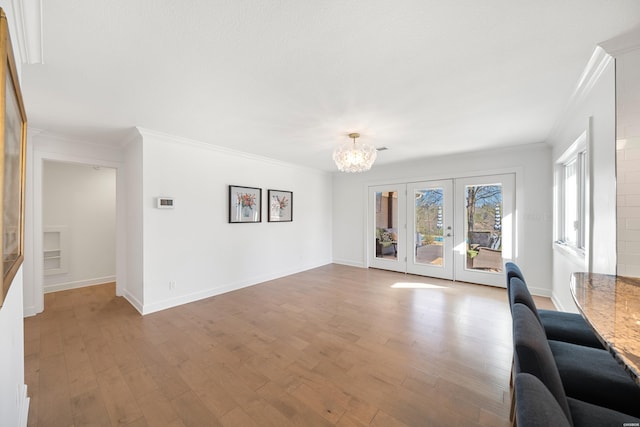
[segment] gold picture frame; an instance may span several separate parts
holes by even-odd
[[[0,307],[3,304],[12,282],[24,258],[24,205],[27,120],[18,78],[15,60],[8,28],[7,18],[4,12],[0,7],[0,54],[2,61],[0,68],[0,100],[0,196],[2,211],[0,218],[1,240],[3,267],[2,291],[0,295]]]

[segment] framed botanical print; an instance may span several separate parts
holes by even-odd
[[[272,190],[268,190],[268,201],[269,211],[268,222],[292,222],[292,201],[293,193],[290,191]]]
[[[261,222],[262,189],[259,188],[229,185],[229,223],[252,223]]]

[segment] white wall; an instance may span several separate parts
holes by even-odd
[[[115,281],[116,227],[116,169],[62,162],[45,161],[43,169],[43,227],[59,227],[67,244],[61,254],[67,271],[60,274],[46,275],[44,279],[44,291],[49,292],[87,286]]]
[[[124,237],[124,246],[118,250],[126,252],[126,266],[124,266],[126,285],[123,289],[123,295],[138,311],[142,312],[144,299],[143,260],[143,174],[142,167],[143,163],[142,136],[136,131],[125,144],[124,153],[125,162],[124,173],[126,185],[118,188],[118,194],[125,193],[127,222]]]
[[[17,426],[26,425],[29,400],[27,396],[27,388],[24,382],[24,331],[22,303],[22,285],[23,279],[21,267],[17,273],[7,295],[3,305],[0,309],[0,326],[2,330],[0,334],[0,425]]]
[[[350,265],[367,266],[367,257],[365,237],[366,201],[366,188],[371,185],[406,182],[411,182],[508,172],[516,172],[516,261],[523,269],[532,292],[543,295],[551,295],[551,256],[550,252],[551,228],[552,185],[549,148],[541,143],[511,148],[424,159],[389,166],[375,165],[370,172],[359,174],[335,174],[333,185],[333,215],[334,219],[333,238],[334,262]]]
[[[565,151],[583,132],[588,131],[591,191],[590,236],[587,242],[587,257],[581,257],[560,248],[554,244],[553,257],[553,301],[561,310],[577,312],[577,308],[570,293],[569,284],[571,272],[591,270],[598,273],[616,274],[616,216],[615,135],[615,70],[613,59],[601,49],[597,48],[565,113],[558,119],[557,124],[548,141],[553,146],[552,161],[555,163]]]
[[[617,273],[626,276],[640,277],[640,102],[640,48],[616,56],[617,149],[617,206],[618,242],[617,246],[618,254]]]
[[[331,174],[218,148],[205,144],[142,130],[143,140],[143,189],[142,193],[144,289],[143,312],[147,313],[225,292],[326,264],[331,262]],[[228,185],[241,185],[262,188],[262,203],[263,221],[259,223],[228,223]],[[293,191],[293,222],[269,223],[266,217],[267,189]],[[155,205],[157,196],[174,197],[175,209],[157,209]],[[175,282],[175,289],[170,289],[169,282]]]
[[[640,160],[640,137],[618,139],[617,160],[617,251],[618,255],[617,266],[617,274],[625,276],[640,277],[640,170],[639,166]]]
[[[33,193],[28,199],[27,221],[33,226],[34,231],[29,242],[34,259],[29,266],[28,296],[25,294],[25,313],[34,314],[43,310],[42,235],[42,182],[44,161],[50,160],[103,166],[117,169],[117,253],[116,258],[117,294],[125,296],[141,313],[148,313],[329,263],[331,259],[331,174],[219,148],[210,145],[142,130],[133,132],[128,140],[105,146],[72,141],[32,130],[28,169],[28,184],[33,186]],[[228,224],[227,201],[228,184],[263,187],[265,201],[267,188],[294,191],[294,221],[290,223],[267,223],[265,218],[262,224]],[[176,207],[173,211],[155,209],[156,196],[171,196],[176,198]],[[169,281],[177,283],[174,290],[169,289]]]

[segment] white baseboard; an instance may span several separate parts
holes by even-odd
[[[48,293],[60,291],[80,288],[90,286],[98,285],[117,281],[115,276],[107,276],[103,277],[95,278],[84,280],[51,285],[44,286],[43,290],[45,294]]]
[[[142,307],[141,314],[145,315],[197,301],[233,291],[258,284],[264,281],[257,281],[238,284],[232,284],[184,295],[175,298],[167,299],[150,304],[144,304]]]
[[[333,262],[335,264],[343,265],[362,268],[366,268],[366,264],[364,262],[360,261],[350,260],[338,259],[334,259]]]
[[[575,311],[564,306],[558,298],[556,298],[555,294],[551,296],[551,300],[554,305],[558,311],[572,312],[576,312]]]
[[[323,266],[331,263],[331,261],[319,263],[277,273],[255,277],[251,279],[239,282],[231,283],[213,288],[178,296],[173,298],[166,299],[148,304],[142,304],[140,309],[134,305],[141,314],[145,315],[200,300],[258,284],[265,282]]]
[[[27,394],[27,385],[23,384],[21,388],[18,392],[18,396],[19,402],[18,401],[19,421],[19,427],[27,427],[30,399]]]
[[[125,290],[123,296],[140,314],[144,314],[143,311],[144,310],[143,305],[136,297],[126,290]]]
[[[527,285],[532,295],[546,297],[551,298],[552,294],[550,289],[534,287]]]
[[[31,317],[37,315],[38,313],[35,306],[27,306],[29,307],[24,307],[23,312],[23,317]]]

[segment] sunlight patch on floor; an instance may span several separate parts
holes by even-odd
[[[419,282],[421,283],[401,282],[396,282],[390,287],[400,289],[432,289],[447,288],[443,286],[433,284],[425,283]]]

